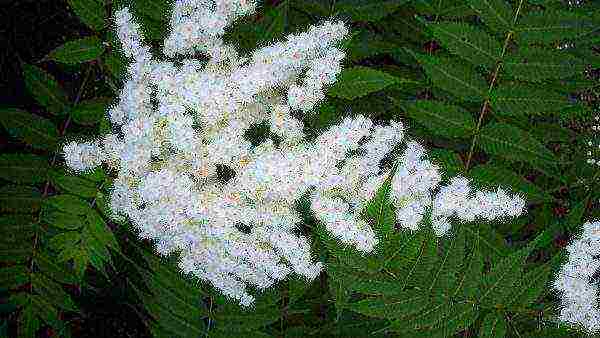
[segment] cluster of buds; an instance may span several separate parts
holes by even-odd
[[[361,115],[346,118],[310,142],[306,140],[303,123],[290,112],[309,113],[324,97],[323,88],[334,82],[341,69],[344,52],[334,46],[349,33],[344,23],[329,21],[255,52],[248,58],[239,57],[233,46],[225,45],[222,39],[224,28],[239,16],[253,13],[256,7],[252,1],[219,0],[211,5],[202,0],[176,0],[171,22],[172,29],[164,44],[163,54],[169,58],[203,52],[211,56],[206,65],[194,59],[185,59],[179,63],[157,60],[142,40],[140,29],[126,8],[115,13],[117,32],[126,56],[134,61],[128,65],[128,77],[117,103],[107,111],[114,131],[93,142],[69,142],[63,149],[67,166],[77,172],[87,171],[103,163],[116,173],[109,204],[113,219],[128,219],[143,239],[152,239],[159,254],[180,253],[180,270],[209,282],[224,294],[245,306],[253,305],[254,299],[245,289],[249,285],[264,290],[294,272],[310,281],[320,274],[324,264],[312,261],[308,238],[294,233],[301,219],[294,202],[306,195],[309,199],[312,211],[333,236],[365,253],[373,250],[378,240],[360,213],[392,171],[380,168],[381,160],[401,143],[404,135],[402,123],[393,121],[387,126],[374,125],[371,120]],[[438,167],[423,159],[424,149],[415,142],[409,142],[392,184],[399,222],[407,228],[416,229],[425,208],[431,205],[440,237],[449,229],[448,218],[454,215],[471,220],[479,214],[491,218],[502,215],[518,216],[526,205],[520,197],[510,198],[503,192],[480,194],[471,199],[466,180],[461,177],[432,197],[428,194],[439,182]],[[243,137],[248,128],[266,121],[282,141],[277,147],[271,139],[254,146]],[[235,174],[227,182],[218,176],[218,166],[227,167]],[[300,74],[306,74],[302,85],[295,83]]]

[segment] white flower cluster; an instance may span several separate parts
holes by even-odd
[[[117,103],[107,113],[116,131],[94,142],[66,144],[64,154],[67,165],[75,171],[85,171],[103,163],[118,172],[111,194],[110,207],[115,218],[127,217],[139,232],[141,238],[154,239],[158,253],[180,252],[180,269],[210,283],[226,295],[249,307],[255,299],[245,291],[248,285],[264,290],[293,272],[311,281],[324,267],[311,261],[309,240],[293,233],[301,218],[293,203],[303,196],[309,196],[312,210],[332,235],[364,252],[372,251],[377,242],[374,232],[358,215],[392,171],[380,172],[379,163],[403,139],[403,126],[399,121],[380,127],[361,115],[346,118],[310,142],[305,140],[302,122],[291,115],[291,111],[309,112],[324,97],[323,87],[335,81],[344,52],[334,47],[348,32],[345,24],[328,22],[253,53],[252,58],[240,58],[233,47],[223,45],[223,28],[237,17],[254,12],[255,4],[250,1],[217,1],[210,6],[207,1],[177,0],[172,17],[172,31],[165,41],[163,54],[170,57],[202,50],[212,57],[206,65],[191,59],[184,59],[179,66],[173,62],[156,60],[142,41],[139,28],[126,8],[116,13],[118,35],[126,55],[134,60],[127,69],[129,75]],[[470,199],[466,179],[459,178],[433,198],[428,194],[440,181],[436,166],[422,159],[425,149],[410,141],[393,182],[393,196],[398,206],[398,219],[404,226],[415,229],[426,207],[432,204],[439,236],[449,228],[448,218],[455,214],[461,219],[472,220],[477,214],[492,219],[503,214],[518,216],[525,204],[520,198],[510,199],[501,189],[495,194],[478,193]],[[271,128],[283,140],[278,148],[269,140],[254,147],[242,136],[250,127],[264,121],[270,122]],[[226,182],[218,178],[217,166],[228,167],[236,174]],[[301,87],[294,82],[304,69],[306,76]]]
[[[452,216],[456,216],[460,221],[472,222],[477,217],[483,218],[490,221],[505,217],[516,217],[523,213],[525,206],[525,201],[517,195],[511,197],[501,187],[495,192],[475,191],[472,195],[468,179],[460,176],[451,178],[449,186],[441,187],[436,195],[432,197],[432,192],[442,180],[437,167],[427,160],[422,158],[425,154],[425,149],[416,142],[410,142],[397,170],[392,180],[392,190],[391,197],[397,207],[396,216],[401,225],[410,229],[415,230],[421,222],[427,209],[431,206],[431,220],[433,228],[437,236],[443,236],[451,227],[449,220]]]
[[[598,306],[598,287],[591,282],[592,277],[600,268],[600,221],[586,222],[583,226],[583,234],[566,247],[568,254],[568,260],[557,274],[553,286],[560,294],[562,304],[559,320],[574,325],[581,326],[590,333],[600,332],[600,310]]]

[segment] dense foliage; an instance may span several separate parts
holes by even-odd
[[[300,279],[280,283],[257,297],[256,311],[248,312],[223,298],[218,292],[181,275],[172,258],[160,258],[153,253],[150,243],[137,240],[127,224],[114,223],[107,218],[106,199],[113,178],[105,168],[79,177],[67,172],[58,151],[63,142],[105,133],[109,127],[105,113],[122,84],[124,60],[110,20],[115,9],[127,3],[140,19],[146,36],[156,42],[163,41],[170,4],[163,0],[68,0],[69,9],[89,28],[84,36],[76,36],[48,51],[42,60],[27,60],[20,64],[24,84],[40,109],[35,114],[17,106],[3,106],[1,124],[13,143],[0,156],[2,240],[0,273],[7,333],[12,336],[38,336],[52,332],[57,336],[78,336],[93,316],[103,316],[94,304],[108,292],[113,303],[125,304],[146,329],[128,335],[229,337],[382,336],[578,337],[580,331],[552,322],[558,312],[558,299],[548,286],[564,257],[563,247],[587,219],[600,219],[599,168],[587,162],[597,95],[600,60],[597,49],[600,6],[594,2],[471,0],[424,1],[312,0],[271,1],[261,5],[254,16],[243,18],[227,29],[226,38],[249,52],[333,15],[351,20],[353,37],[347,44],[343,70],[315,115],[305,118],[306,134],[315,135],[349,115],[364,114],[377,121],[400,119],[407,125],[407,133],[426,144],[432,156],[448,175],[463,174],[481,187],[501,185],[526,194],[528,214],[504,223],[473,222],[454,226],[450,234],[438,239],[428,227],[415,232],[394,227],[387,181],[365,212],[381,242],[376,254],[366,256],[329,238],[304,203],[298,205],[304,216],[303,232],[313,239],[312,249],[327,266],[317,281],[308,286]],[[250,137],[256,143],[271,134],[267,127],[258,125]],[[105,336],[123,336],[129,333],[105,332]],[[71,81],[62,74],[83,74]]]

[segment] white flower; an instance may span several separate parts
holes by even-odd
[[[98,142],[90,143],[84,143],[70,142],[64,146],[63,151],[64,156],[67,166],[76,171],[77,172],[84,172],[94,168],[101,164],[105,157]]]
[[[561,296],[561,309],[558,320],[583,327],[590,334],[600,331],[600,308],[597,301],[598,293],[598,287],[588,281],[600,268],[600,261],[596,256],[600,249],[600,222],[586,222],[583,226],[583,233],[567,246],[568,260],[556,275],[552,286]]]
[[[131,62],[117,103],[106,112],[116,131],[93,143],[69,143],[63,148],[67,165],[77,171],[88,170],[104,162],[117,172],[110,198],[111,218],[130,221],[140,238],[152,239],[159,254],[179,253],[181,272],[194,275],[245,306],[252,306],[254,299],[246,290],[249,285],[264,290],[293,272],[309,280],[317,278],[324,264],[312,260],[308,238],[293,233],[302,220],[294,204],[309,191],[312,210],[331,235],[365,254],[373,251],[379,240],[360,213],[392,172],[388,169],[379,175],[379,162],[403,139],[404,131],[401,122],[393,122],[388,126],[374,126],[370,119],[362,115],[347,117],[312,140],[305,140],[302,119],[290,114],[311,111],[324,99],[325,86],[335,83],[345,52],[333,46],[347,36],[348,30],[343,22],[327,22],[243,57],[222,39],[226,27],[240,16],[254,13],[255,1],[232,1],[176,0],[171,17],[171,29],[164,43],[163,54],[179,60],[157,60],[143,41],[140,28],[126,8],[115,13],[118,38]],[[403,226],[416,230],[432,204],[432,194],[441,179],[437,167],[425,158],[425,149],[416,142],[408,142],[408,147],[392,180],[392,200],[397,204],[396,215]],[[472,218],[484,212],[467,198],[466,183],[459,180],[434,199],[432,221],[439,237],[451,227],[448,218],[455,213],[461,218]],[[489,204],[487,217],[519,214],[524,204],[498,189],[498,193],[479,194],[477,201]],[[278,147],[270,138],[254,147],[245,135],[250,128],[265,121],[282,140]],[[211,59],[205,63],[187,57],[201,51]]]

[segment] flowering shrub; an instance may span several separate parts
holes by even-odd
[[[116,13],[118,35],[126,55],[135,60],[128,68],[130,78],[125,84],[118,103],[109,110],[110,121],[121,128],[123,136],[109,134],[100,141],[84,143],[72,142],[63,147],[67,166],[78,171],[90,170],[105,161],[120,174],[114,183],[110,206],[113,214],[127,216],[139,231],[141,238],[155,239],[158,252],[165,255],[175,251],[181,251],[180,269],[210,282],[222,292],[248,307],[255,299],[245,291],[245,283],[264,290],[293,271],[311,281],[320,273],[323,264],[311,262],[308,240],[291,233],[300,219],[292,203],[310,190],[311,208],[333,236],[365,253],[372,251],[378,240],[370,227],[358,214],[372,198],[390,172],[379,174],[379,163],[403,138],[403,125],[397,121],[388,127],[374,126],[370,120],[360,115],[332,127],[310,144],[304,141],[301,122],[289,113],[293,110],[308,111],[323,98],[322,87],[335,81],[344,53],[331,45],[348,33],[344,24],[328,22],[280,43],[255,51],[248,66],[219,38],[225,25],[236,17],[253,12],[255,5],[250,1],[243,7],[229,8],[222,2],[215,12],[203,10],[199,1],[177,1],[172,17],[172,31],[164,44],[164,55],[187,54],[194,50],[206,52],[212,56],[204,71],[199,71],[200,64],[187,58],[179,69],[171,62],[154,60],[140,34],[140,28],[126,8]],[[450,228],[449,217],[455,214],[462,220],[472,221],[478,216],[491,220],[507,215],[520,216],[526,203],[519,197],[511,197],[502,189],[492,193],[478,192],[471,198],[467,179],[459,177],[432,199],[431,193],[442,179],[437,168],[423,157],[426,150],[416,142],[409,142],[392,181],[392,198],[397,207],[397,220],[403,226],[416,231],[428,206],[432,206],[433,224],[436,234],[441,237]],[[270,140],[254,148],[242,136],[251,125],[269,120],[271,126],[282,139],[282,145],[278,150]],[[236,176],[225,184],[217,181],[217,165],[229,166]],[[307,66],[308,70],[302,87],[293,84],[296,76]],[[236,228],[236,222],[253,226],[247,235]],[[291,86],[286,95],[279,93],[285,84]],[[155,110],[151,104],[153,97],[159,104]],[[363,155],[347,156],[360,149]]]
[[[15,231],[6,236],[16,248],[5,246],[2,272],[19,316],[19,336],[32,336],[43,324],[65,333],[92,308],[76,290],[91,285],[123,291],[130,305],[154,336],[348,336],[385,335],[441,337],[472,335],[504,337],[530,331],[540,336],[566,336],[577,329],[596,330],[592,282],[573,277],[581,271],[594,279],[593,223],[585,223],[583,241],[577,240],[564,251],[571,254],[562,271],[555,275],[568,234],[577,232],[584,218],[597,216],[594,162],[584,163],[587,125],[592,101],[582,88],[594,87],[594,20],[586,13],[597,6],[578,4],[566,12],[558,2],[466,2],[442,8],[426,2],[338,0],[329,5],[309,0],[266,2],[262,11],[254,1],[175,1],[170,9],[163,0],[111,1],[68,0],[73,10],[95,35],[67,42],[49,53],[42,62],[86,65],[85,77],[71,100],[58,82],[41,66],[23,64],[24,82],[34,98],[53,118],[43,117],[17,109],[4,109],[3,127],[33,153],[2,154],[0,158],[0,179],[6,180],[2,221]],[[94,83],[95,97],[90,99],[88,77],[99,70],[106,83]],[[561,324],[584,324],[572,330]],[[131,234],[149,241],[129,240]],[[547,304],[562,303],[556,311]]]

